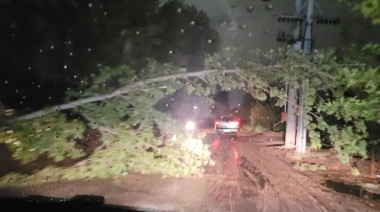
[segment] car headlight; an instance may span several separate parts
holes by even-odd
[[[195,129],[195,123],[191,121],[188,121],[185,126],[185,129],[191,131]]]

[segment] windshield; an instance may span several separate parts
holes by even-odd
[[[0,204],[22,205],[60,199],[55,202],[71,200],[80,204],[92,200],[101,205],[105,204],[144,210],[183,211],[380,211],[379,119],[380,76],[380,0],[143,0],[0,0],[0,168]],[[10,197],[28,198],[23,204],[8,201]]]

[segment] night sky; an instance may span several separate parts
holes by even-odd
[[[137,70],[145,63],[145,59],[149,57],[168,62],[185,65],[202,64],[201,58],[204,53],[210,53],[228,46],[236,46],[243,55],[255,48],[266,50],[280,47],[284,44],[276,42],[277,30],[290,31],[291,23],[278,23],[275,15],[292,14],[294,10],[294,0],[272,0],[268,1],[256,0],[186,0],[184,4],[196,6],[185,16],[179,16],[177,4],[161,9],[166,1],[146,1],[142,2],[137,0],[124,1],[84,0],[44,1],[0,0],[0,52],[1,62],[0,100],[9,107],[33,110],[46,106],[63,102],[68,88],[76,87],[86,75],[97,72],[97,64],[104,64],[114,66],[125,64],[133,65]],[[315,14],[330,18],[342,17],[342,24],[349,33],[344,39],[361,42],[379,39],[375,36],[380,32],[379,27],[371,27],[368,23],[358,19],[350,9],[336,0],[318,0],[321,11],[315,7]],[[316,49],[340,46],[343,42],[341,32],[342,26],[314,25],[313,34]],[[132,53],[134,59],[128,62],[128,54],[124,54],[127,44],[133,44]],[[202,25],[202,30],[190,27],[193,20]],[[189,69],[200,70],[202,65],[196,65]],[[233,105],[241,101],[239,99],[231,100]],[[169,57],[167,52],[176,52]],[[215,35],[213,28],[220,34]],[[201,9],[207,14],[201,15]]]

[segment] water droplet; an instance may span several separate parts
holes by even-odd
[[[238,26],[240,27],[238,28],[245,29],[248,27],[244,24]]]
[[[8,81],[5,81],[5,84],[8,84]]]
[[[181,29],[181,33],[184,33],[184,29]]]
[[[54,49],[54,45],[50,45],[52,46],[49,48]]]
[[[64,65],[64,69],[67,69],[67,65]]]
[[[92,3],[89,3],[88,6],[91,7],[92,7]]]
[[[254,9],[255,8],[251,5],[250,5],[246,7],[247,12],[249,12],[249,13],[253,11]]]
[[[195,21],[191,21],[190,24],[191,25],[195,25]]]
[[[29,65],[28,70],[31,70],[31,67]]]
[[[174,52],[171,50],[170,49],[169,54],[172,54]]]
[[[252,37],[252,33],[248,33],[248,36],[251,37]]]
[[[39,52],[42,53],[42,49],[40,49]]]
[[[75,80],[77,77],[77,75],[74,75]]]
[[[209,38],[208,43],[212,43],[212,40],[210,39]]]
[[[89,53],[91,50],[91,48],[88,48]]]
[[[178,8],[177,11],[179,13],[181,13],[182,12],[181,8]]]
[[[140,33],[140,31],[138,31],[137,30],[136,35],[139,35]]]
[[[72,56],[73,56],[73,53],[71,51],[69,55]]]
[[[268,11],[273,9],[273,4],[268,4],[266,7],[266,8]]]

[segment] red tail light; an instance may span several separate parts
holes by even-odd
[[[217,119],[214,124],[217,125],[219,124],[219,121]]]

